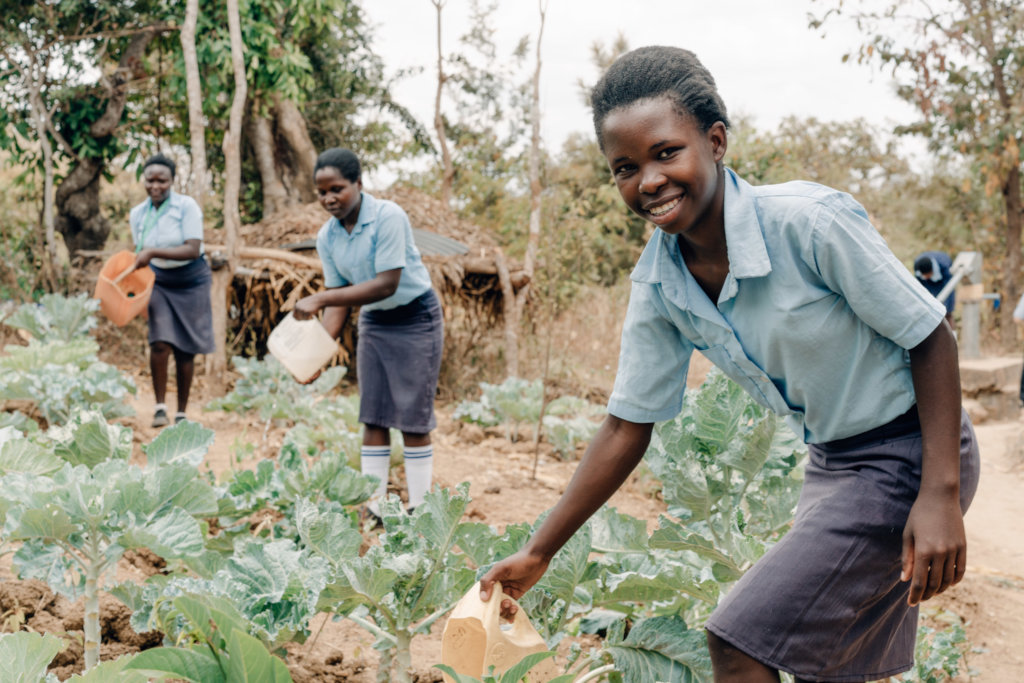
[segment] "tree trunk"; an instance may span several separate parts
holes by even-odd
[[[540,178],[540,158],[541,154],[540,121],[541,117],[539,88],[541,69],[541,44],[545,22],[547,0],[539,0],[538,4],[540,17],[540,23],[536,46],[536,65],[532,79],[531,102],[531,141],[529,153],[529,171],[530,205],[528,239],[523,271],[532,279],[540,235],[542,188]],[[516,293],[516,319],[521,319],[530,287],[528,283]]]
[[[509,271],[502,250],[498,247],[495,252],[494,261],[502,294],[503,312],[505,332],[506,360],[506,376],[519,377],[518,360],[518,335],[519,319],[516,302],[516,295],[513,288]]]
[[[443,8],[445,4],[444,0],[431,0],[436,9],[437,66],[437,87],[435,97],[435,103],[434,124],[439,143],[442,159],[441,199],[446,207],[450,206],[455,171],[450,151],[448,147],[444,122],[441,110],[441,100],[444,85],[447,79],[443,67],[441,20]]]
[[[37,73],[29,77],[29,98],[32,118],[43,156],[44,176],[42,231],[46,254],[44,262],[43,275],[48,290],[53,291],[56,285],[56,274],[58,270],[58,263],[55,239],[54,200],[54,177],[53,148],[47,133],[49,116],[40,92],[40,85],[45,74]]]
[[[317,196],[313,178],[317,154],[309,134],[306,120],[293,101],[278,98],[274,109],[279,170],[291,202],[309,203],[316,200]]]
[[[100,212],[99,200],[100,178],[104,167],[101,159],[83,158],[75,161],[71,170],[56,190],[56,211],[55,229],[63,235],[66,246],[71,253],[78,249],[100,249],[105,242],[110,230],[109,223]],[[157,35],[166,29],[161,25],[144,29],[133,35],[115,70],[101,81],[106,88],[107,104],[103,114],[90,126],[89,133],[93,138],[100,139],[114,134],[125,108],[129,85],[133,78],[141,78],[143,74],[135,74],[141,67],[147,46]]]
[[[188,194],[203,208],[207,190],[206,175],[205,130],[202,107],[202,92],[195,40],[199,9],[197,0],[187,0],[185,21],[181,29],[180,38],[184,59],[188,105],[190,140],[190,181],[188,185]]]
[[[288,193],[278,173],[275,161],[274,142],[271,121],[258,115],[258,107],[253,105],[248,121],[249,139],[260,175],[262,192],[263,206],[262,211],[264,218],[286,207],[290,204]]]
[[[1021,178],[1020,166],[1013,166],[1009,171],[1003,189],[1004,204],[1006,213],[1006,226],[1005,239],[1006,247],[1002,289],[1005,294],[1001,307],[1001,331],[1002,341],[1008,348],[1016,345],[1016,326],[1013,321],[1012,314],[1020,292],[1018,284],[1021,273],[1022,260],[1021,255],[1022,215]]]
[[[238,0],[227,0],[227,8],[235,89],[230,112],[228,128],[225,132],[222,147],[225,159],[224,205],[223,210],[227,267],[214,271],[212,291],[212,303],[216,351],[208,368],[214,384],[222,388],[226,382],[227,358],[226,342],[227,336],[227,291],[237,264],[238,237],[241,221],[239,209],[239,200],[241,177],[240,140],[247,93],[247,88]]]

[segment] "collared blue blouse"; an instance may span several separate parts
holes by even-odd
[[[351,233],[347,232],[337,219],[332,217],[322,226],[317,235],[317,250],[323,264],[325,287],[332,288],[373,280],[377,273],[398,268],[402,269],[398,288],[394,294],[382,300],[361,306],[361,310],[385,310],[405,305],[431,289],[430,277],[414,241],[410,223],[403,209],[394,202],[378,199],[362,191],[358,220]]]
[[[785,417],[796,434],[813,444],[855,435],[891,421],[916,403],[907,350],[917,346],[939,325],[946,311],[895,257],[869,221],[865,209],[847,194],[808,181],[753,187],[726,168],[724,210],[730,271],[715,306],[684,265],[676,237],[656,229],[633,271],[631,296],[623,331],[618,371],[608,412],[628,421],[643,423],[669,420],[681,410],[691,352],[697,349],[764,406]]]
[[[180,246],[190,239],[203,240],[203,215],[198,203],[191,197],[170,191],[166,201],[168,205],[167,210],[161,215],[152,229],[147,234],[142,248],[159,248]],[[132,209],[129,216],[130,226],[133,242],[138,245],[148,211],[160,211],[152,206],[151,199],[147,199]],[[150,263],[160,268],[175,268],[191,263],[191,260],[174,260],[155,258]],[[202,254],[203,249],[201,244],[200,249]]]

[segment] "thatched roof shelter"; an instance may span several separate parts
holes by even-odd
[[[446,324],[453,333],[453,323],[460,329],[468,344],[495,327],[503,312],[503,291],[499,278],[499,270],[506,267],[513,290],[528,283],[529,277],[513,263],[506,264],[495,239],[484,229],[456,215],[437,199],[414,188],[393,187],[382,191],[367,190],[375,196],[397,202],[409,215],[416,241],[445,309]],[[232,316],[235,321],[235,330],[231,345],[249,354],[261,354],[270,331],[299,299],[323,288],[322,271],[315,249],[315,235],[329,216],[317,202],[279,211],[254,224],[242,226],[239,237],[241,264],[236,271]],[[342,345],[346,349],[339,361],[349,363],[354,344],[355,328],[350,325],[343,334]],[[207,231],[207,251],[216,263],[219,248],[217,232]]]

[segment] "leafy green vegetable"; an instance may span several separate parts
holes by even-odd
[[[0,662],[3,662],[4,680],[13,683],[37,683],[44,680],[46,683],[57,682],[56,676],[46,674],[47,667],[56,655],[64,649],[65,645],[61,639],[49,634],[43,635],[23,631],[15,633],[0,633]]]
[[[36,340],[45,342],[53,340],[67,342],[87,334],[97,323],[94,313],[99,310],[99,300],[88,298],[84,292],[73,297],[66,297],[56,294],[47,294],[42,296],[38,304],[23,304],[3,321],[5,325],[26,331]]]

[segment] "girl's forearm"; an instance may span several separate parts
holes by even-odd
[[[923,342],[910,351],[911,370],[922,430],[922,472],[921,495],[951,497],[954,501],[959,496],[961,400],[961,394],[956,343],[948,324],[944,320]]]
[[[348,308],[373,303],[384,299],[392,295],[397,290],[400,278],[401,268],[377,274],[375,278],[356,284],[328,289],[312,295],[318,308],[337,307],[343,307]]]
[[[595,512],[605,503],[627,478],[641,460],[649,443],[653,425],[629,422],[609,415],[592,441],[564,493],[545,521],[525,547],[528,552],[549,560],[587,520]]]
[[[170,260],[192,260],[200,257],[200,244],[198,240],[189,240],[180,246],[172,247],[150,248],[142,250],[148,252],[149,259],[158,258]]]
[[[321,323],[331,337],[337,339],[340,335],[350,310],[348,307],[331,306],[324,309],[323,316]]]

